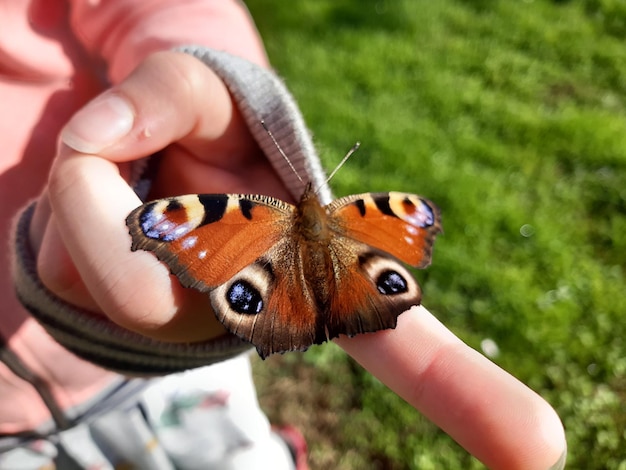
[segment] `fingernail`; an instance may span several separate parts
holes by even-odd
[[[63,130],[60,139],[68,146],[82,153],[97,153],[111,145],[124,136],[132,129],[134,121],[134,111],[127,101],[118,95],[110,94],[104,94],[90,102],[73,116]]]

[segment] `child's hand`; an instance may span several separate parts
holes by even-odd
[[[103,314],[128,329],[160,339],[179,341],[190,341],[207,339],[223,333],[222,325],[209,313],[208,296],[181,287],[164,266],[147,252],[130,252],[130,236],[124,222],[127,214],[141,203],[128,184],[130,163],[165,148],[157,177],[151,195],[155,197],[204,192],[261,192],[285,199],[289,198],[288,193],[255,143],[220,79],[200,61],[184,53],[162,52],[150,57],[125,81],[96,98],[71,119],[62,134],[62,143],[49,177],[49,185],[40,200],[31,228],[31,243],[38,254],[38,266],[40,277],[47,287],[64,300]]]
[[[423,307],[410,309],[399,316],[397,329],[335,340],[344,349],[369,371],[442,429],[489,468],[498,469],[563,469],[564,460],[557,465],[557,459],[565,457],[565,439],[562,425],[556,413],[547,402],[529,388],[482,355],[462,342]]]

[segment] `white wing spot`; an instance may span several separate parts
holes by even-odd
[[[182,243],[183,248],[187,249],[192,248],[196,245],[197,241],[197,236],[190,236],[186,238],[185,238]]]

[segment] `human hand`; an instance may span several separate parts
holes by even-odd
[[[288,200],[289,195],[255,144],[222,82],[204,65],[190,56],[168,52],[152,56],[130,77],[77,114],[66,129],[60,151],[50,175],[50,185],[42,197],[31,230],[31,243],[37,251],[40,277],[50,290],[69,302],[101,313],[126,328],[158,339],[189,341],[209,339],[224,332],[217,319],[207,314],[208,297],[182,287],[150,253],[129,251],[129,234],[123,220],[140,201],[128,185],[129,163],[166,147],[152,197],[201,192],[257,192]],[[412,310],[400,316],[397,329],[336,341],[359,362],[491,468],[550,468],[565,450],[562,425],[551,407],[531,390],[461,342],[423,309]],[[105,101],[105,97],[124,97],[132,106],[133,112],[115,116],[112,110],[123,111],[119,100]]]
[[[564,467],[566,452],[564,431],[559,418],[551,406],[542,398],[518,380],[461,341],[423,307],[415,307],[399,316],[396,329],[348,338],[340,338],[335,341],[365,368],[439,427],[490,469],[560,469]]]
[[[60,149],[50,174],[48,187],[40,199],[31,227],[31,244],[36,253],[40,278],[49,289],[67,302],[104,314],[117,323],[131,330],[159,339],[174,341],[204,340],[224,333],[223,326],[213,317],[204,313],[209,307],[207,296],[181,287],[164,266],[148,253],[131,253],[125,217],[140,201],[128,184],[130,162],[165,148],[151,195],[155,197],[192,192],[262,192],[285,199],[289,198],[288,193],[256,145],[223,83],[213,72],[198,60],[184,53],[165,52],[152,55],[124,82],[101,95],[74,116],[63,133]]]

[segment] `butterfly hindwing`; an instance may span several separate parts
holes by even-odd
[[[260,356],[264,358],[273,353],[289,351],[303,351],[313,344],[319,344],[326,340],[323,317],[319,315],[314,294],[303,278],[304,269],[299,264],[296,248],[292,239],[285,237],[261,258],[235,275],[234,277],[211,293],[211,299],[219,319],[230,332],[254,344]]]
[[[349,238],[337,237],[331,245],[331,250],[336,256],[334,271],[340,273],[336,278],[336,287],[332,296],[327,314],[327,329],[329,338],[333,338],[341,334],[352,336],[362,333],[379,331],[384,329],[395,328],[398,316],[412,306],[421,304],[421,290],[413,277],[403,265],[388,254]],[[344,294],[350,291],[350,295]]]

